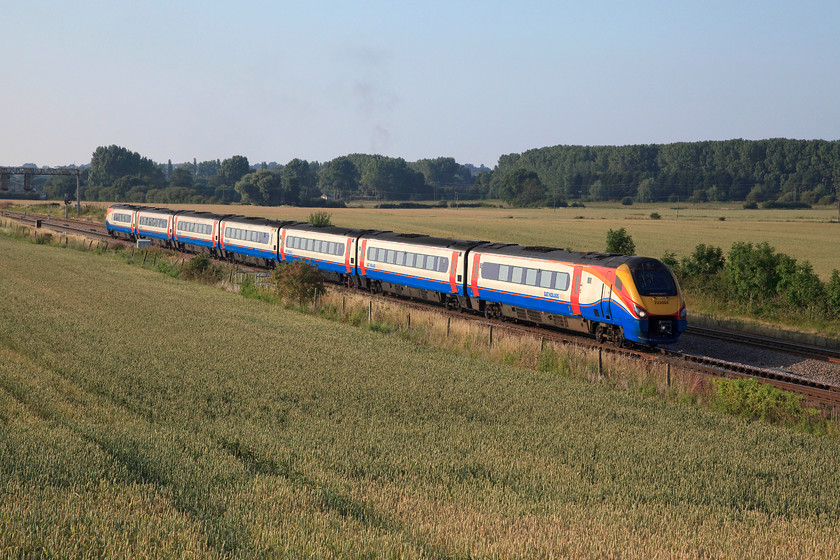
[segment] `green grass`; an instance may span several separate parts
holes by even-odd
[[[638,391],[614,390],[554,373],[563,365],[544,357],[542,371],[500,365],[446,351],[429,350],[399,336],[339,324],[125,264],[123,260],[27,243],[0,236],[0,318],[0,550],[4,556],[149,557],[517,557],[604,557],[831,558],[840,555],[840,490],[835,479],[840,443],[644,396]]]

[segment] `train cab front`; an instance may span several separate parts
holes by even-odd
[[[633,338],[637,343],[650,346],[676,342],[687,327],[687,316],[685,304],[677,280],[669,268],[656,259],[638,257],[630,259],[616,270],[616,286],[622,286],[626,297],[625,302],[630,309],[635,320],[630,328],[634,331],[628,338]]]

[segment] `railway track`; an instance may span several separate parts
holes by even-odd
[[[100,240],[112,240],[104,224],[97,222],[91,222],[80,220],[58,218],[53,216],[20,212],[0,211],[0,216],[6,217],[17,221],[35,228],[40,228],[47,229],[61,233],[68,233],[90,237]]]
[[[840,408],[840,385],[822,382],[809,377],[781,369],[761,367],[694,354],[662,349],[650,350],[638,348],[620,348],[607,344],[602,344],[589,337],[564,331],[548,329],[521,323],[488,319],[477,315],[473,316],[426,303],[396,299],[407,307],[432,311],[475,321],[487,327],[558,343],[569,344],[621,356],[629,359],[654,361],[710,377],[722,377],[735,379],[754,378],[778,388],[803,395],[809,405]],[[826,352],[816,352],[814,356],[808,353],[809,344],[798,350],[797,355],[822,359]],[[748,344],[749,336],[734,341],[741,344]],[[769,345],[772,338],[761,342]],[[786,343],[795,348],[795,343]]]
[[[786,370],[760,367],[699,355],[661,349],[653,351],[638,349],[621,348],[599,343],[585,336],[557,330],[552,330],[521,323],[488,319],[442,308],[438,306],[422,302],[386,297],[407,307],[432,311],[475,321],[488,327],[492,336],[493,328],[563,344],[573,344],[634,359],[653,360],[712,377],[743,378],[755,378],[781,389],[804,395],[809,404],[840,408],[840,386],[822,382]],[[802,344],[741,332],[722,329],[712,329],[690,325],[688,332],[698,336],[762,348],[840,364],[840,351],[807,344]],[[0,215],[20,222],[61,232],[111,240],[104,225],[100,223],[58,218],[44,215],[5,211],[0,211]],[[342,291],[348,288],[336,287]]]
[[[840,350],[810,344],[793,342],[781,339],[739,331],[735,331],[727,329],[718,329],[689,325],[686,333],[708,338],[743,344],[758,348],[797,355],[812,359],[817,359],[840,364]]]

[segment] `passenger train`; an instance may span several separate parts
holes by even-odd
[[[657,259],[595,252],[575,252],[552,248],[440,238],[424,235],[331,226],[315,226],[307,223],[116,204],[107,209],[106,224],[110,235],[130,240],[148,239],[164,247],[205,254],[235,262],[266,267],[301,259],[320,269],[326,280],[358,288],[439,303],[449,308],[482,313],[489,318],[508,318],[588,333],[598,340],[621,345],[627,342],[650,347],[675,342],[686,328],[686,306],[676,279],[672,272]]]

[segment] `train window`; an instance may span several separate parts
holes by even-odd
[[[415,262],[415,257],[416,255],[412,253],[406,253],[405,258],[405,266],[409,267],[413,267]]]
[[[499,265],[499,273],[498,280],[504,282],[508,282],[510,275],[510,267],[507,265]]]
[[[565,291],[569,289],[569,284],[570,274],[563,272],[557,272],[555,276],[554,285],[554,289],[561,291]]]
[[[525,275],[525,284],[532,286],[536,286],[537,282],[537,276],[538,270],[534,269],[528,268]]]
[[[166,228],[168,224],[166,219],[147,217],[141,217],[139,223],[145,226],[159,228]]]
[[[635,265],[631,270],[632,276],[640,295],[645,296],[677,296],[677,289],[674,280],[669,270],[661,262],[654,260],[646,260]]]
[[[554,273],[550,271],[541,270],[539,276],[539,286],[543,288],[551,288],[553,284],[553,277]]]
[[[447,272],[449,268],[449,259],[445,257],[438,257],[437,271],[443,273]]]
[[[481,277],[488,280],[499,280],[499,263],[494,263],[486,262],[481,265]]]
[[[521,284],[523,279],[523,267],[512,267],[511,278],[511,283]]]
[[[342,243],[336,243],[336,249],[337,249],[335,254],[338,256],[344,256],[345,252],[345,245]]]
[[[397,251],[396,254],[396,260],[395,264],[400,266],[404,266],[406,253],[403,251]]]
[[[386,254],[385,261],[388,263],[393,264],[395,261],[395,251],[393,250],[386,250]]]

